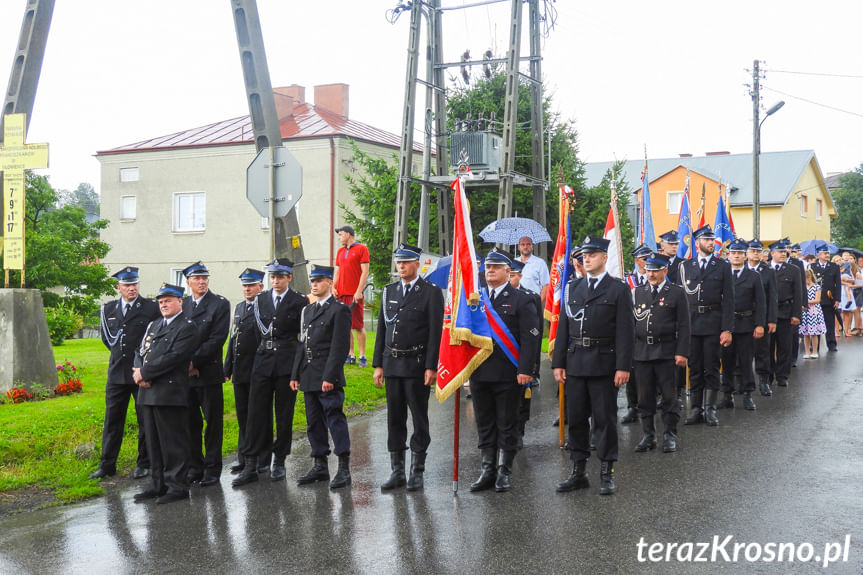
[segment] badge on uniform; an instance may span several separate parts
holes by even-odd
[[[539,335],[539,332],[537,328],[532,328],[530,331],[531,335],[535,336],[535,337]]]

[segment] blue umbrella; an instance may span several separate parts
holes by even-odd
[[[824,240],[815,239],[809,240],[800,243],[801,251],[802,255],[817,255],[817,247],[823,244],[826,244],[831,254],[836,253],[839,249],[836,245]]]
[[[529,237],[535,243],[550,242],[551,238],[547,231],[543,226],[533,219],[517,217],[511,217],[497,220],[487,225],[479,234],[485,242],[512,245],[516,245],[522,237]]]

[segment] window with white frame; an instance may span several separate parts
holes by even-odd
[[[185,293],[188,285],[185,277],[183,273],[183,268],[171,268],[171,283],[178,286],[182,287]]]
[[[174,194],[173,211],[173,232],[201,232],[205,230],[206,214],[206,196],[205,192],[185,192]]]
[[[128,167],[126,168],[120,168],[119,172],[120,182],[125,183],[131,182],[135,182],[139,180],[139,167]]]
[[[136,196],[132,195],[133,196],[121,196],[120,201],[120,206],[121,212],[120,217],[121,221],[134,221],[136,218]]]
[[[808,197],[805,195],[800,195],[800,203],[801,217],[807,217],[808,207]]]
[[[668,214],[679,214],[680,212],[681,204],[683,196],[683,191],[668,191],[666,195],[667,209]]]

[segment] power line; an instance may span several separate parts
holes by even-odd
[[[808,103],[821,107],[862,118],[863,118],[863,114],[850,111],[833,106],[817,102],[801,97],[768,87],[762,86],[763,89],[767,90],[792,98]]]
[[[768,69],[767,72],[774,73],[781,73],[799,75],[830,77],[840,78],[863,79],[863,75],[842,74],[838,74],[814,72],[795,71],[785,70],[780,70]]]

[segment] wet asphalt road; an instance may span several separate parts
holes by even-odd
[[[298,439],[288,460],[288,482],[273,483],[266,479],[235,491],[230,485],[231,476],[225,471],[220,486],[193,489],[190,501],[161,506],[133,503],[133,490],[72,506],[48,509],[0,519],[0,574],[105,573],[463,573],[863,573],[863,416],[863,340],[856,339],[816,361],[800,359],[788,387],[775,390],[773,398],[756,397],[757,412],[720,410],[720,427],[681,427],[680,452],[632,453],[641,431],[637,425],[621,426],[621,459],[616,467],[617,495],[598,496],[598,461],[593,457],[588,465],[592,488],[562,495],[554,492],[555,483],[568,475],[571,464],[557,446],[557,429],[550,426],[556,412],[553,381],[546,363],[541,388],[535,395],[524,450],[516,457],[512,493],[468,493],[480,465],[470,403],[462,398],[461,470],[459,494],[453,497],[451,478],[453,400],[431,406],[432,439],[424,492],[381,494],[379,485],[389,474],[384,410],[351,423],[353,487],[332,493],[323,482],[300,488],[292,481],[310,466],[308,442]],[[734,543],[795,543],[804,557],[811,542],[814,556],[821,557],[828,542],[843,544],[850,534],[847,559],[825,568],[813,562],[746,562],[741,551],[737,562],[687,562],[639,562],[638,542],[720,542],[730,535],[734,538],[725,548],[731,553]]]

